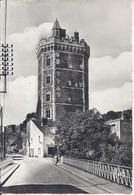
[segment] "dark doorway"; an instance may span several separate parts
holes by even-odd
[[[48,155],[54,155],[55,153],[55,148],[53,147],[48,147]]]

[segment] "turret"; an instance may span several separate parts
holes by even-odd
[[[58,21],[56,17],[56,20],[53,26],[52,32],[53,30],[53,36],[57,38],[60,38],[60,41],[61,39],[66,37],[66,30],[65,29],[61,29]]]
[[[56,20],[53,26],[52,32],[53,30],[53,36],[56,37],[60,37],[60,26],[58,21],[56,17]]]

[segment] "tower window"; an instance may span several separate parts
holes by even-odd
[[[46,62],[46,65],[49,66],[50,66],[50,58],[48,58]]]
[[[49,75],[47,75],[46,78],[46,84],[50,84],[51,80],[51,76]]]
[[[51,99],[50,92],[47,92],[46,95],[46,101],[50,101]]]
[[[47,109],[46,112],[46,117],[49,118],[51,117],[51,114],[50,109]]]

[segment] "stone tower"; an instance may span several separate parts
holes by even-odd
[[[57,19],[56,20],[53,26],[52,32],[52,36],[48,38],[41,39],[38,45],[37,51],[38,67],[38,99],[37,112],[40,119],[46,118],[50,121],[56,121],[66,112],[74,112],[77,110],[84,111],[88,109],[88,60],[90,53],[90,49],[86,42],[82,38],[80,41],[78,32],[74,32],[74,36],[70,37],[66,34],[66,30],[61,28]]]

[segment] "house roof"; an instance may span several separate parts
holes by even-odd
[[[46,130],[46,126],[41,126],[41,120],[33,119],[31,119],[32,121],[43,134],[44,134]]]
[[[49,128],[50,127],[55,127],[56,126],[56,122],[48,120],[47,125],[42,126],[41,124],[41,120],[35,119],[31,119],[32,121],[43,134],[47,133],[46,132]]]

